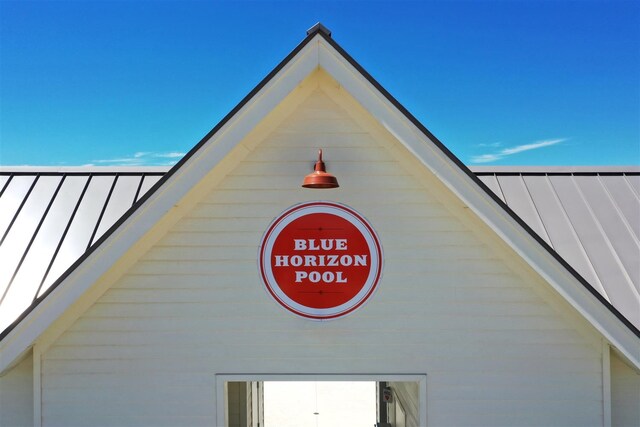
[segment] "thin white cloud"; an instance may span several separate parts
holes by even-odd
[[[540,148],[558,144],[566,140],[566,138],[561,138],[559,139],[555,139],[542,141],[538,141],[534,143],[521,145],[514,147],[505,149],[500,152],[504,155],[509,155]]]
[[[149,166],[153,165],[160,166],[170,166],[176,163],[179,159],[183,157],[185,153],[173,151],[175,152],[137,152],[130,156],[121,157],[110,159],[100,159],[90,161],[94,164],[97,164],[105,166]]]
[[[502,156],[495,154],[482,154],[484,155],[475,156],[471,159],[475,163],[486,163],[490,162],[495,161],[501,158]]]
[[[181,158],[186,154],[182,152],[168,152],[166,153],[159,153],[155,154],[155,157],[166,158]]]
[[[124,158],[122,157],[120,158],[108,159],[104,159],[92,160],[92,162],[102,164],[107,164],[114,165],[121,164],[142,163],[142,159],[135,157]]]
[[[558,139],[543,140],[528,144],[524,144],[512,147],[505,148],[495,153],[488,153],[475,156],[471,158],[472,163],[487,163],[499,160],[508,156],[526,151],[533,150],[555,145],[563,142],[567,140],[567,138],[556,138]]]
[[[495,142],[493,143],[481,143],[477,144],[478,147],[482,147],[497,148],[502,146],[502,143],[500,142]]]

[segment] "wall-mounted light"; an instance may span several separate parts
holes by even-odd
[[[339,185],[336,177],[326,171],[324,163],[322,159],[322,149],[320,149],[318,153],[318,161],[315,163],[314,172],[305,176],[302,186],[305,188],[320,189],[337,188]]]

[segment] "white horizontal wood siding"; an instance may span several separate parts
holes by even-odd
[[[640,426],[640,374],[632,369],[619,358],[616,354],[611,352],[611,409],[612,421],[611,425],[614,427],[633,427]]]
[[[458,425],[491,426],[536,425],[589,426],[602,424],[601,346],[598,335],[533,273],[493,237],[486,238],[487,229],[431,175],[411,162],[390,136],[377,128],[368,128],[360,112],[342,109],[338,88],[318,89],[247,155],[245,159],[93,305],[43,354],[43,425],[215,425],[215,373],[307,373],[360,374],[393,373],[427,374],[428,424],[432,426]],[[380,236],[385,256],[383,276],[376,294],[365,306],[346,318],[327,322],[314,322],[295,317],[271,300],[258,278],[257,257],[259,241],[273,218],[291,205],[318,198],[346,203],[366,217]],[[302,177],[311,171],[318,147],[324,147],[327,169],[338,176],[341,188],[328,191],[301,190]]]
[[[0,426],[7,427],[20,427],[33,425],[34,416],[33,403],[33,358],[31,352],[28,356],[6,374],[0,377]]]

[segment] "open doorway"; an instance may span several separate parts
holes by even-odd
[[[264,385],[264,427],[331,427],[341,425],[357,427],[373,427],[376,423],[376,382],[370,381],[347,382],[343,381],[298,381],[294,382],[276,381],[266,381]]]
[[[230,427],[244,426],[255,427],[323,427],[327,426],[372,427],[416,427],[426,424],[426,375],[387,375],[383,376],[365,375],[219,375],[217,383],[218,424]]]

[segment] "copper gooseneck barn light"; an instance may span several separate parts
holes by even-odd
[[[336,177],[331,174],[326,172],[325,165],[322,159],[322,149],[319,149],[317,162],[315,164],[314,171],[306,176],[305,177],[302,186],[305,188],[320,189],[337,188],[339,185]]]

